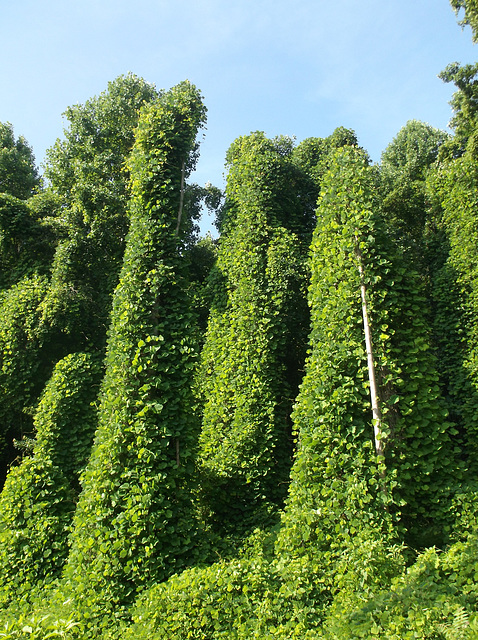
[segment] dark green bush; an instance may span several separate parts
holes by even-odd
[[[51,372],[52,365],[41,353],[45,338],[38,329],[41,315],[39,307],[48,290],[48,282],[46,277],[36,275],[22,280],[0,295],[0,310],[2,321],[0,328],[0,386],[2,390],[0,401],[0,486],[2,486],[7,470],[7,466],[19,453],[13,449],[13,438],[20,440],[25,433],[31,435],[33,427],[31,413],[26,413],[33,408]]]

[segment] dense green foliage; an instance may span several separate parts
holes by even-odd
[[[11,459],[16,455],[13,449],[13,439],[31,433],[32,429],[31,415],[27,413],[33,406],[51,372],[49,360],[38,355],[45,343],[44,338],[38,328],[41,313],[39,307],[48,290],[48,282],[45,276],[34,276],[23,279],[1,294],[0,299],[2,322],[0,329],[0,383],[2,390],[0,405],[0,452],[2,462]],[[4,462],[0,470],[0,479],[4,479],[7,470]]]
[[[32,196],[29,200],[24,201],[7,194],[0,194],[0,290],[7,289],[24,277],[36,274],[48,274],[50,270],[57,239],[49,219],[53,216],[59,207],[59,203],[53,194],[43,192]]]
[[[105,340],[111,306],[111,297],[121,267],[128,224],[127,212],[129,189],[124,164],[133,145],[139,110],[144,103],[154,101],[158,94],[152,85],[130,74],[109,83],[108,90],[96,98],[67,110],[66,115],[70,123],[64,141],[57,141],[47,154],[47,176],[52,190],[62,201],[62,215],[58,223],[64,236],[58,245],[52,267],[51,286],[43,307],[43,323],[56,333],[58,342],[64,342],[62,355],[86,348],[101,348]]]
[[[423,260],[424,249],[423,238],[427,215],[426,174],[429,168],[436,160],[441,148],[449,139],[448,135],[424,123],[412,120],[403,127],[382,154],[380,170],[381,170],[383,201],[382,206],[388,227],[395,232],[395,238],[402,248],[409,252],[422,271],[424,269]]]
[[[417,274],[402,260],[397,261],[393,245],[385,233],[376,186],[376,174],[360,151],[344,149],[335,154],[330,172],[324,178],[317,216],[318,222],[312,246],[312,273],[309,301],[312,310],[311,353],[293,417],[298,430],[299,450],[292,473],[289,508],[284,513],[290,524],[284,527],[284,541],[298,549],[303,547],[300,541],[316,535],[327,545],[331,544],[331,533],[327,535],[327,514],[331,517],[333,530],[341,501],[378,502],[373,510],[383,514],[386,503],[388,515],[401,513],[402,522],[413,537],[423,533],[428,520],[440,531],[447,506],[440,503],[440,495],[454,470],[445,407],[439,393],[434,356],[430,353],[425,319],[422,314],[424,299]],[[362,313],[361,284],[366,294],[382,418],[381,433],[385,457],[377,460],[374,449],[370,387]],[[325,509],[321,501],[337,503],[337,508]],[[361,528],[355,522],[352,534]],[[359,512],[358,505],[347,510]]]
[[[477,323],[478,285],[478,231],[476,211],[477,206],[478,168],[475,161],[466,154],[461,158],[441,166],[429,180],[429,187],[438,208],[436,237],[434,250],[437,265],[432,278],[432,294],[435,305],[434,326],[440,356],[442,383],[449,400],[450,409],[460,431],[460,443],[462,454],[471,475],[475,477],[477,454],[476,445],[478,405],[478,327]]]
[[[9,124],[0,123],[0,193],[6,193],[10,195],[23,200],[28,199],[39,186],[40,182],[38,172],[35,164],[32,150],[25,139],[21,136],[16,140],[13,131],[13,127]]]
[[[345,146],[353,146],[358,145],[357,137],[353,131],[339,126],[331,135],[325,138],[307,138],[299,143],[292,151],[292,156],[295,163],[312,178],[314,208],[320,191],[320,185],[322,177],[329,167],[331,156],[336,149]]]
[[[67,110],[68,128],[48,153],[45,181],[39,177],[29,145],[9,124],[0,125],[0,469],[0,638],[111,640],[310,640],[401,639],[458,640],[478,638],[478,355],[478,125],[476,65],[451,64],[441,77],[454,84],[452,136],[412,119],[383,152],[380,165],[372,165],[353,131],[340,126],[326,138],[309,137],[301,142],[256,132],[234,140],[226,156],[227,189],[188,183],[198,157],[197,135],[207,114],[199,91],[188,80],[164,92],[131,74],[114,79],[102,95]],[[198,238],[198,221],[204,206],[213,213],[220,238]],[[477,34],[475,1],[451,0],[456,9]]]
[[[229,200],[229,230],[220,243],[215,275],[217,290],[207,332],[198,376],[200,393],[204,403],[203,426],[199,441],[199,462],[201,474],[201,490],[204,506],[219,529],[238,533],[256,524],[282,502],[286,491],[291,455],[289,415],[297,384],[297,371],[302,361],[308,321],[304,300],[304,247],[297,233],[309,227],[311,212],[301,188],[308,180],[291,162],[289,140],[270,141],[261,132],[237,140],[229,151],[228,159],[230,166],[226,193]]]
[[[204,120],[204,110],[197,89],[184,82],[164,95],[159,102],[143,110],[129,164],[132,184],[131,223],[119,284],[115,290],[105,374],[99,410],[99,426],[93,451],[83,479],[83,489],[75,515],[66,575],[73,583],[73,596],[84,617],[101,614],[133,599],[138,588],[162,580],[194,560],[195,524],[191,501],[196,423],[190,386],[195,354],[193,341],[194,331],[183,279],[178,226],[181,197],[182,170],[188,165],[197,130]]]
[[[89,354],[80,353],[69,356],[57,364],[36,411],[34,419],[37,434],[32,455],[23,459],[20,465],[11,469],[0,497],[0,603],[31,596],[32,590],[59,576],[68,552],[68,534],[79,490],[78,476],[87,462],[96,424],[96,413],[92,403],[96,396],[101,369]]]
[[[1,365],[5,374],[14,373],[6,385],[7,391],[0,399],[0,434],[5,435],[6,445],[0,464],[1,477],[14,456],[12,441],[33,430],[30,408],[35,404],[56,362],[71,353],[85,350],[103,354],[111,306],[112,292],[116,284],[124,250],[124,240],[128,225],[127,206],[129,194],[124,164],[133,144],[139,109],[143,103],[156,99],[158,94],[153,86],[131,75],[111,81],[106,92],[82,105],[69,109],[67,113],[70,124],[63,142],[58,141],[49,152],[46,175],[49,179],[48,189],[24,202],[9,196],[0,195],[0,223],[2,231],[0,251],[0,286],[10,287],[3,303],[8,305],[16,283],[23,278],[48,274],[50,278],[34,308],[30,303],[27,318],[18,308],[12,317],[7,307],[1,310],[5,320],[3,330],[8,337],[16,333],[15,323],[28,327],[29,337],[27,350],[22,350],[8,338],[4,348],[10,350]]]
[[[476,535],[456,544],[443,554],[432,548],[423,553],[407,571],[394,578],[389,588],[381,589],[369,600],[348,601],[347,608],[333,605],[319,637],[332,640],[363,638],[378,638],[386,640],[431,639],[470,639],[478,637],[478,620],[476,614],[477,588],[477,542]]]

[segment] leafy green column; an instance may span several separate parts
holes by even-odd
[[[308,326],[308,316],[305,301],[305,254],[313,210],[306,208],[303,187],[306,177],[290,160],[291,145],[288,139],[269,140],[260,132],[237,140],[228,152],[227,215],[223,223],[225,233],[221,239],[216,270],[217,296],[210,319],[198,377],[201,393],[205,404],[199,454],[202,499],[208,519],[219,531],[240,534],[249,528],[269,521],[271,514],[281,505],[286,492],[292,452],[289,414],[296,391]]]
[[[478,467],[478,325],[477,321],[478,297],[478,161],[469,151],[459,159],[442,164],[429,179],[429,193],[440,208],[435,236],[441,240],[434,243],[440,250],[441,264],[438,259],[436,267],[431,274],[431,287],[434,306],[434,325],[443,385],[460,432],[458,439],[464,460],[468,468],[470,479],[475,480]]]
[[[350,147],[339,150],[331,160],[329,170],[323,177],[317,217],[317,225],[311,247],[311,280],[309,293],[312,321],[309,356],[306,365],[306,371],[292,416],[298,437],[298,449],[291,475],[291,484],[277,544],[278,560],[286,580],[309,591],[309,598],[324,607],[337,584],[337,572],[357,555],[365,541],[376,551],[379,567],[385,554],[381,540],[387,545],[391,539],[390,517],[385,508],[390,500],[389,492],[383,493],[383,459],[378,459],[375,449],[366,347],[363,324],[361,288],[365,286],[371,327],[372,355],[375,368],[379,365],[377,353],[382,345],[377,341],[375,299],[370,286],[377,278],[377,258],[374,245],[377,199],[375,195],[375,177],[363,153]],[[369,567],[363,566],[365,590],[377,579]],[[359,247],[361,260],[356,260]]]
[[[183,174],[191,168],[196,134],[206,117],[198,90],[185,82],[170,90],[159,102],[144,109],[137,131],[135,145],[129,164],[132,180],[131,224],[120,282],[115,292],[107,355],[106,374],[102,392],[97,437],[83,481],[83,490],[75,516],[71,552],[66,572],[78,606],[88,607],[91,615],[108,611],[132,600],[138,588],[164,579],[192,562],[195,556],[196,528],[191,498],[197,425],[190,385],[195,359],[195,349],[191,336],[194,330],[183,278],[184,261],[177,232]]]
[[[25,457],[19,466],[11,468],[0,498],[0,604],[29,597],[39,588],[59,577],[68,554],[68,535],[79,490],[79,475],[88,460],[96,424],[96,410],[92,403],[97,396],[102,368],[97,360],[89,354],[79,353],[68,356],[57,364],[42,396],[34,417],[37,435],[31,456]]]
[[[337,152],[328,174],[324,177],[317,215],[318,222],[311,249],[312,278],[309,294],[312,316],[311,349],[303,382],[293,416],[299,439],[298,453],[292,471],[292,481],[277,550],[287,559],[313,558],[325,587],[332,588],[333,575],[347,547],[351,552],[366,541],[378,543],[399,516],[402,521],[394,536],[408,532],[407,539],[420,544],[434,541],[433,534],[440,532],[446,517],[443,497],[454,470],[446,411],[437,384],[436,363],[429,347],[427,327],[423,314],[424,298],[420,291],[420,280],[408,266],[397,260],[394,247],[386,237],[381,219],[375,171],[357,149],[349,148]],[[376,456],[363,325],[361,287],[365,286],[371,333],[372,355],[378,380],[378,392],[382,418],[381,435],[384,458]],[[363,273],[357,260],[357,246],[360,250]]]

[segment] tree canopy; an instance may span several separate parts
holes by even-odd
[[[23,136],[15,139],[13,127],[10,123],[0,123],[0,193],[6,193],[23,200],[28,199],[40,185],[40,179],[38,171],[35,165],[35,161],[32,150]]]

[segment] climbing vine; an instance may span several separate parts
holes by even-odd
[[[215,306],[211,314],[198,376],[201,396],[204,400],[203,424],[199,444],[199,459],[201,474],[201,500],[210,520],[220,529],[240,533],[260,522],[266,522],[285,496],[292,452],[289,415],[298,382],[297,375],[303,355],[308,319],[304,301],[305,268],[304,249],[299,233],[307,213],[299,196],[302,174],[292,163],[290,157],[291,144],[288,140],[269,140],[260,132],[234,142],[228,154],[229,172],[226,194],[229,200],[228,230],[219,247],[216,279],[224,300]],[[295,176],[293,183],[286,179]]]
[[[68,535],[79,490],[79,474],[87,463],[96,423],[96,413],[93,403],[96,397],[101,371],[99,364],[90,354],[79,353],[69,356],[57,364],[42,396],[33,420],[36,433],[31,456],[25,457],[19,465],[11,468],[0,498],[0,581],[1,589],[0,604],[27,599],[60,576],[68,551]]]
[[[99,411],[99,427],[92,455],[83,479],[83,491],[75,514],[71,551],[65,575],[72,585],[76,605],[84,616],[96,617],[132,601],[138,589],[155,581],[160,581],[194,561],[197,548],[195,519],[190,498],[194,479],[194,451],[197,429],[190,383],[195,362],[194,328],[186,292],[179,238],[176,232],[181,195],[182,165],[188,164],[198,128],[204,123],[205,113],[199,91],[185,81],[167,92],[161,100],[143,111],[129,165],[132,183],[131,224],[123,266],[114,298],[105,375]]]

